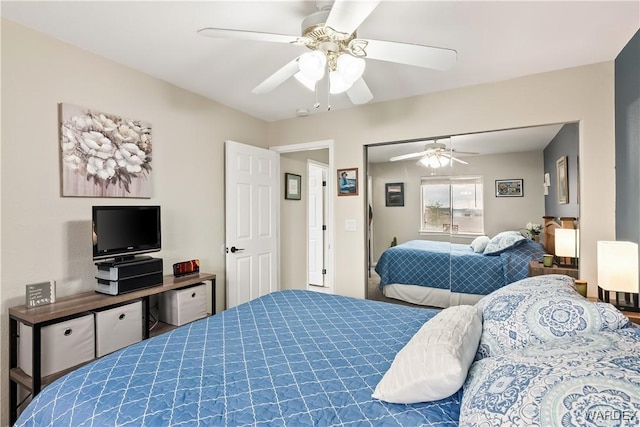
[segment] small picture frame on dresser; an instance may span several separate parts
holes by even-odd
[[[56,299],[55,292],[55,281],[49,281],[47,282],[42,282],[26,285],[26,301],[25,303],[28,308],[54,303]]]

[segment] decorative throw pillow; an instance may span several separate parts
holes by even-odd
[[[614,330],[630,327],[629,319],[611,304],[590,302],[577,293],[572,284],[572,279],[566,276],[556,275],[546,275],[526,279],[506,286],[481,299],[475,306],[482,311],[483,321],[483,330],[476,360],[533,345],[541,344],[550,341],[599,331]]]
[[[505,231],[500,233],[495,236],[487,243],[486,247],[483,252],[486,255],[499,255],[500,253],[525,241],[527,239],[523,236],[517,231]]]
[[[372,397],[392,403],[415,403],[439,400],[447,397],[459,390],[467,377],[467,373],[476,352],[482,328],[479,313],[475,307],[463,305],[447,308],[425,323],[422,327],[397,354],[390,367],[376,387]]]
[[[474,252],[477,253],[483,253],[486,247],[490,240],[488,236],[479,236],[474,239],[470,245]]]
[[[544,427],[549,426],[624,425],[638,425],[640,417],[640,333],[640,329],[625,329],[620,331],[604,332],[574,336],[475,362],[472,366],[464,386],[459,422],[461,427],[515,425]]]

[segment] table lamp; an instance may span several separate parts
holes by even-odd
[[[571,267],[578,268],[579,248],[579,229],[559,228],[555,230],[555,254],[558,259],[558,264],[563,267]],[[568,262],[562,262],[562,258],[568,259]]]
[[[598,288],[598,299],[609,303],[611,292],[615,292],[615,301],[613,305],[622,310],[633,311],[640,311],[638,300],[639,285],[638,254],[638,243],[622,241],[597,241],[597,266]]]

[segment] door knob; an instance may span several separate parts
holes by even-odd
[[[233,245],[230,249],[231,253],[235,253],[238,252],[245,250],[242,248],[237,248],[234,246]]]

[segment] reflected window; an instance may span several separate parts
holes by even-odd
[[[483,205],[483,181],[482,176],[456,176],[447,178],[437,177],[421,177],[421,221],[420,232],[445,233],[484,234]]]

